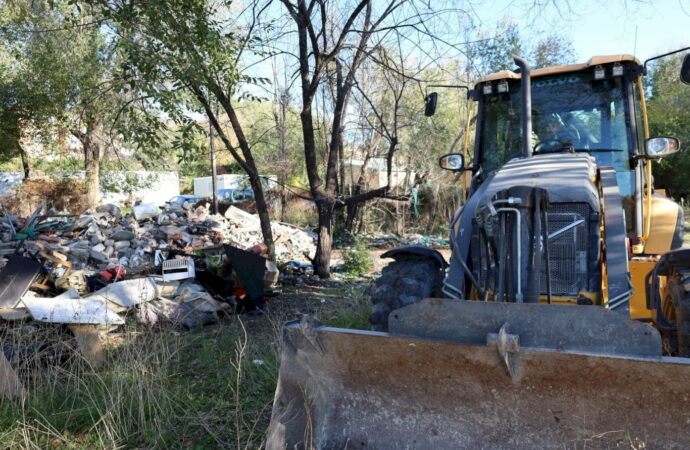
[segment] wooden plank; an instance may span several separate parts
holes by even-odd
[[[26,393],[22,383],[2,351],[0,351],[0,395],[1,395],[8,399],[12,399],[24,397]]]
[[[98,367],[104,362],[105,358],[104,350],[99,331],[94,325],[73,325],[68,326],[76,338],[79,348],[84,358],[94,367]]]

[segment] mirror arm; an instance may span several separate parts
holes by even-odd
[[[452,85],[434,84],[430,84],[432,85],[427,85],[426,88],[435,87],[442,88],[461,89],[465,89],[467,92],[467,98],[470,98],[470,91],[471,91],[469,87],[465,85]]]
[[[690,50],[690,47],[687,47],[679,49],[670,52],[659,55],[649,58],[644,62],[643,67],[643,74],[647,76],[647,65],[649,62],[663,57],[672,55],[683,51]]]

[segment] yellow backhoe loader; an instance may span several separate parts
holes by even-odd
[[[672,137],[649,137],[643,83],[647,67],[630,55],[596,56],[585,63],[532,70],[524,59],[514,58],[519,70],[494,73],[477,81],[467,96],[478,105],[474,154],[470,166],[464,153],[442,156],[441,168],[471,174],[467,201],[450,222],[452,256],[449,264],[437,251],[419,246],[397,247],[382,256],[395,259],[383,271],[373,290],[372,331],[327,328],[308,318],[284,325],[280,372],[267,448],[398,448],[690,448],[690,249],[682,249],[683,209],[652,186],[651,162],[680,150],[680,142]],[[690,56],[685,57],[680,80],[690,84]],[[427,95],[425,115],[434,115],[437,94]]]

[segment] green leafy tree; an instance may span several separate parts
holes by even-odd
[[[654,66],[651,72],[651,85],[650,96],[647,102],[650,131],[650,136],[675,136],[681,141],[681,145],[687,145],[690,141],[690,87],[680,82],[679,77],[680,69],[684,54],[660,59]],[[653,164],[655,186],[666,188],[673,196],[684,197],[690,196],[690,179],[687,175],[690,171],[690,152],[687,149]]]
[[[26,17],[31,15],[30,4],[21,2],[11,3],[3,2],[0,17],[0,140],[2,156],[5,160],[20,156],[25,177],[30,177],[30,164],[28,155],[24,145],[25,138],[34,135],[46,135],[45,131],[61,112],[66,99],[65,92],[58,84],[46,79],[35,69],[35,65],[30,59],[34,49],[38,48],[43,44],[39,33],[23,33],[20,24],[25,23]]]
[[[100,161],[108,147],[114,148],[113,142],[123,146],[133,143],[129,138],[137,135],[127,131],[136,126],[136,121],[127,124],[128,115],[121,114],[123,108],[132,102],[116,74],[119,58],[117,41],[102,26],[103,18],[96,10],[87,6],[76,8],[72,2],[55,0],[49,4],[27,0],[12,1],[2,18],[2,31],[0,35],[6,48],[11,48],[11,82],[2,84],[16,95],[5,97],[10,99],[1,116],[5,136],[10,139],[27,135],[43,137],[45,142],[52,136],[70,134],[81,144],[86,175],[86,188],[89,206],[95,206],[99,200]],[[21,140],[16,140],[16,146],[21,150]],[[24,162],[26,152],[20,151]],[[25,161],[25,173],[28,165]]]
[[[572,42],[567,37],[557,34],[549,34],[537,40],[527,39],[520,32],[516,23],[507,17],[497,23],[495,31],[489,32],[483,30],[479,32],[480,39],[469,46],[468,54],[471,66],[476,74],[483,75],[503,70],[514,70],[515,66],[512,56],[517,55],[525,56],[533,69],[551,66],[569,64],[574,62],[576,55]]]
[[[179,0],[139,2],[94,0],[92,4],[101,7],[107,21],[116,35],[124,56],[121,75],[130,89],[136,90],[149,106],[150,114],[143,118],[139,137],[141,141],[157,146],[162,125],[161,117],[166,117],[185,127],[198,127],[199,115],[205,115],[227,150],[247,174],[254,193],[263,236],[270,255],[274,254],[272,232],[261,179],[250,141],[238,111],[238,102],[256,99],[256,95],[243,87],[269,83],[267,78],[249,76],[241,71],[246,58],[266,58],[259,31],[269,33],[271,25],[261,23],[261,13],[269,3],[251,2],[245,10],[247,19],[244,27],[240,26],[244,19],[224,4],[201,0]],[[222,125],[219,110],[226,116],[230,124],[230,133]]]
[[[539,40],[529,53],[529,61],[533,69],[574,63],[576,55],[572,42],[563,36],[555,34],[550,34]]]
[[[470,63],[473,67],[474,72],[480,75],[484,75],[502,70],[512,70],[515,66],[511,55],[521,55],[523,47],[517,23],[505,17],[497,23],[495,30],[491,32],[483,31],[478,32],[480,39],[475,43],[471,44],[468,49],[468,54]]]

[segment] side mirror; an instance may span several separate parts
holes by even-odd
[[[436,92],[432,92],[426,96],[424,100],[425,102],[425,108],[424,115],[427,117],[433,116],[435,114],[436,110],[438,94]]]
[[[688,53],[685,57],[681,68],[680,77],[681,81],[686,84],[690,84],[690,53]]]
[[[645,142],[645,146],[646,158],[651,159],[659,159],[677,152],[680,150],[680,143],[678,139],[673,137],[657,137],[648,139]]]
[[[464,158],[462,154],[455,153],[451,153],[441,157],[439,160],[439,166],[443,169],[451,171],[462,171],[467,169],[464,166]]]

